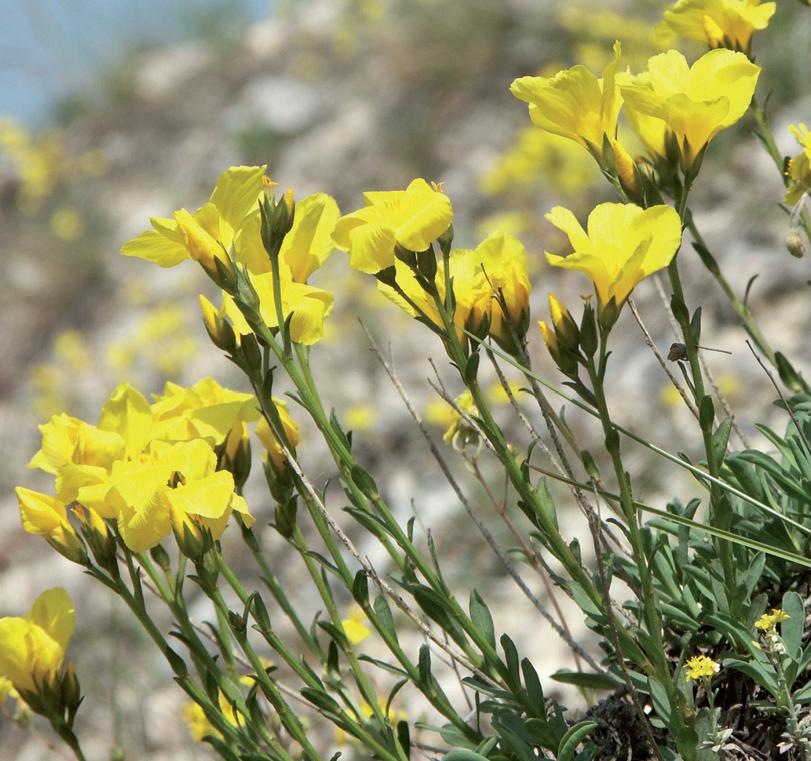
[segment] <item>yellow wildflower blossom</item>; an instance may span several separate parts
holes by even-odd
[[[342,620],[342,627],[351,645],[354,646],[359,644],[366,640],[371,634],[371,630],[366,625],[366,618],[362,609],[356,604],[350,608],[348,617]]]
[[[618,117],[622,102],[615,81],[615,77],[621,53],[619,42],[614,44],[614,56],[600,79],[584,66],[578,65],[560,72],[551,78],[530,76],[521,77],[513,81],[510,90],[515,97],[528,103],[530,117],[535,124],[546,131],[576,141],[597,156],[601,155],[604,140],[614,141],[616,134]]]
[[[255,421],[259,417],[255,397],[251,394],[235,391],[225,388],[208,376],[188,388],[167,381],[162,395],[156,396],[150,406],[153,422],[151,438],[169,441],[181,441],[204,437],[214,446],[220,445],[234,428],[240,428],[242,423]]]
[[[17,487],[15,491],[17,496],[23,529],[29,533],[43,537],[65,555],[77,558],[83,553],[83,546],[75,531],[68,521],[66,506],[62,501],[54,497],[21,487]]]
[[[74,611],[72,602],[63,588],[54,588],[42,593],[35,601],[27,617],[0,617],[0,676],[7,678],[18,691],[36,692],[39,687],[54,684],[63,663],[67,647],[74,629]]]
[[[627,119],[649,153],[655,158],[668,159],[668,141],[674,139],[684,171],[690,170],[714,136],[740,119],[749,107],[761,70],[741,53],[720,48],[706,53],[690,67],[682,54],[674,50],[652,57],[648,62],[647,72],[639,75],[623,75],[620,83]]]
[[[509,319],[519,339],[525,334],[528,323],[530,285],[527,273],[527,257],[523,245],[517,238],[497,232],[490,235],[475,249],[453,249],[449,257],[449,272],[456,304],[453,321],[461,341],[465,339],[464,330],[468,329],[481,336],[489,335],[508,351],[514,351],[513,337],[500,300],[502,296]],[[410,267],[397,259],[395,263],[395,278],[399,291],[387,284],[379,283],[379,288],[387,297],[414,317],[420,316],[440,328],[444,327],[433,297],[423,289]],[[439,262],[434,282],[441,300],[445,297],[444,262]]]
[[[348,428],[354,430],[364,430],[374,426],[377,416],[377,412],[373,406],[366,404],[355,404],[347,409],[344,416],[345,422]]]
[[[763,614],[755,623],[755,628],[765,632],[775,631],[776,625],[790,619],[790,616],[783,609],[774,608],[768,613]]]
[[[644,209],[632,204],[603,203],[597,206],[589,215],[586,232],[570,210],[556,206],[545,216],[551,223],[567,234],[574,250],[570,255],[564,257],[546,252],[547,261],[554,266],[582,271],[593,280],[601,310],[613,300],[618,310],[636,285],[644,278],[668,265],[678,250],[681,239],[681,225],[678,214],[670,206],[660,205]]]
[[[451,408],[452,421],[443,435],[445,441],[453,446],[459,452],[470,446],[476,448],[482,444],[478,430],[469,423],[467,417],[463,417],[456,409]],[[469,390],[466,390],[454,400],[457,408],[467,416],[472,418],[478,416],[478,409]]]
[[[164,267],[173,267],[190,258],[200,261],[205,267],[212,268],[214,259],[224,260],[224,251],[229,249],[247,217],[253,213],[258,214],[258,202],[266,169],[265,165],[231,167],[220,175],[209,201],[193,214],[184,209],[175,212],[172,218],[151,218],[152,228],[126,243],[121,250],[122,255],[142,258]]]
[[[529,104],[529,114],[534,124],[546,131],[574,141],[585,147],[603,167],[614,169],[627,187],[637,188],[632,158],[617,140],[617,124],[622,102],[616,79],[621,52],[620,42],[614,42],[613,57],[604,70],[602,78],[597,78],[586,66],[578,65],[560,72],[553,77],[524,77],[514,80],[510,88],[513,95]]]
[[[256,434],[266,451],[268,460],[278,474],[282,472],[287,464],[280,442],[264,417],[261,417],[256,427]],[[284,434],[290,445],[295,449],[299,443],[299,428],[290,415],[286,403],[282,400],[275,397],[272,398],[284,430]]]
[[[395,247],[398,245],[410,251],[420,252],[425,250],[450,227],[453,217],[451,201],[445,194],[428,184],[424,179],[419,178],[412,181],[404,191],[377,191],[363,193],[367,205],[359,210],[341,217],[334,228],[333,237],[337,247],[350,252],[350,267],[372,275],[395,264]]]
[[[762,3],[758,0],[678,0],[670,10],[665,11],[662,25],[663,29],[689,39],[704,41],[712,48],[727,48],[749,54],[753,32],[765,29],[776,10],[776,2]]]
[[[702,655],[698,655],[687,660],[685,664],[685,676],[688,681],[697,681],[701,679],[710,679],[720,671],[720,664],[706,656]]]
[[[806,124],[800,123],[796,125],[790,125],[789,129],[803,149],[801,153],[790,160],[787,171],[789,182],[784,201],[792,206],[799,203],[802,197],[811,191],[811,134]]]

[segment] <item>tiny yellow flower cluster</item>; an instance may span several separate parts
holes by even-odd
[[[783,609],[774,608],[768,613],[764,613],[755,623],[755,628],[762,631],[767,634],[776,633],[776,625],[790,619],[790,616]]]
[[[685,676],[688,681],[697,681],[703,679],[710,679],[720,671],[720,664],[706,656],[702,655],[698,655],[687,660],[685,664]]]

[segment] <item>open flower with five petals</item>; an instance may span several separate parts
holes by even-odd
[[[649,59],[647,72],[637,75],[624,74],[620,78],[620,86],[629,123],[654,159],[670,159],[669,143],[673,141],[682,168],[687,171],[695,168],[709,142],[722,130],[733,125],[744,115],[752,99],[760,71],[744,54],[723,49],[707,52],[690,67],[682,54],[672,50]]]
[[[601,311],[613,301],[616,309],[620,308],[633,289],[642,279],[667,266],[676,254],[681,240],[681,222],[675,210],[665,204],[643,209],[633,204],[604,203],[599,205],[590,213],[585,231],[572,212],[562,207],[555,207],[545,216],[551,223],[567,234],[574,251],[566,257],[546,252],[547,261],[554,266],[581,271],[589,277],[594,284]]]
[[[399,246],[409,251],[421,252],[429,248],[432,242],[446,232],[452,223],[453,212],[450,200],[437,185],[430,185],[423,179],[419,178],[412,181],[405,190],[364,192],[366,206],[339,219],[332,234],[337,247],[349,251],[351,267],[362,272],[373,274],[393,266],[395,261],[395,248]]]

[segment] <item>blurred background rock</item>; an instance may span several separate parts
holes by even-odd
[[[564,247],[542,216],[553,204],[567,205],[580,216],[611,194],[584,150],[536,130],[507,88],[514,77],[583,63],[601,71],[614,38],[623,41],[624,62],[637,69],[665,43],[653,31],[668,2],[637,0],[559,2],[547,0],[276,0],[93,0],[7,0],[0,38],[0,327],[0,614],[18,614],[43,588],[62,582],[76,599],[79,631],[71,650],[87,693],[78,728],[91,758],[104,759],[118,746],[132,759],[205,758],[207,750],[192,746],[180,716],[182,700],[157,656],[117,606],[51,550],[21,530],[12,486],[50,487],[24,465],[38,446],[37,424],[63,410],[92,421],[114,385],[127,379],[149,396],[170,379],[188,386],[206,374],[239,387],[240,379],[209,345],[198,315],[196,294],[210,291],[202,273],[191,264],[168,271],[117,255],[121,244],[147,226],[149,217],[202,204],[221,170],[236,163],[268,163],[270,176],[299,196],[326,190],[348,211],[360,205],[362,190],[404,187],[416,175],[443,182],[455,206],[456,245],[471,247],[494,228],[517,234],[527,247],[534,283],[533,320],[545,317],[547,289],[574,307],[587,281],[544,268],[543,251]],[[511,584],[476,533],[459,518],[461,509],[422,446],[413,424],[369,348],[357,316],[392,353],[403,380],[441,436],[443,416],[427,383],[429,354],[445,365],[432,336],[378,296],[371,280],[349,271],[339,251],[315,282],[337,293],[328,336],[313,355],[326,400],[357,433],[359,449],[405,521],[414,509],[433,532],[449,575],[484,591],[501,627],[517,640],[544,675],[572,665],[570,655]],[[774,345],[808,371],[809,262],[791,258],[782,246],[788,219],[778,207],[783,184],[744,121],[713,143],[693,197],[699,225],[739,294],[758,275],[748,300]],[[613,397],[617,419],[670,448],[697,454],[688,420],[627,312],[614,334]],[[689,302],[704,305],[703,343],[734,353],[706,357],[746,432],[757,419],[783,424],[769,405],[774,393],[744,345],[745,333],[690,249],[684,251]],[[797,3],[782,0],[769,30],[756,36],[755,47],[778,143],[794,152],[787,124],[811,119],[808,79],[811,14]],[[692,495],[691,486],[639,451],[626,460],[648,502]],[[57,757],[46,741],[14,725],[8,703],[0,720],[0,758],[33,761]],[[643,317],[663,350],[674,340],[653,284],[645,282],[636,295]],[[333,475],[328,461],[305,431],[303,450],[319,482]],[[248,501],[265,524],[273,511],[255,473]],[[580,532],[580,520],[564,491],[558,490],[562,520]],[[534,356],[543,374],[560,381],[532,332]],[[570,422],[587,443],[597,433],[593,424],[570,412]],[[492,520],[492,509],[472,486],[472,498]],[[280,540],[268,528],[268,553],[280,552]],[[509,546],[507,534],[491,520],[499,539]],[[370,545],[366,549],[384,569],[383,557]]]

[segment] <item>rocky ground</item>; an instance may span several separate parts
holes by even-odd
[[[455,206],[457,242],[475,246],[479,220],[506,207],[503,199],[483,196],[479,180],[526,121],[526,111],[506,90],[512,79],[554,62],[575,63],[572,48],[589,30],[576,34],[557,21],[555,3],[503,2],[404,3],[378,17],[375,5],[321,1],[253,26],[226,41],[196,40],[130,54],[93,99],[76,98],[59,133],[70,156],[100,150],[106,170],[73,186],[68,175],[37,217],[19,213],[19,179],[0,163],[0,237],[5,263],[0,307],[0,614],[24,611],[40,590],[59,582],[76,600],[79,627],[72,653],[88,696],[78,728],[91,759],[104,759],[119,741],[131,759],[204,759],[207,751],[192,747],[179,718],[181,699],[161,662],[121,610],[74,568],[20,528],[12,486],[49,487],[24,465],[37,447],[44,394],[67,399],[70,412],[92,420],[115,382],[126,376],[147,393],[158,391],[167,376],[186,384],[210,373],[226,384],[239,382],[226,362],[208,347],[197,318],[196,293],[207,288],[201,273],[189,266],[167,271],[116,255],[120,244],[145,228],[148,217],[203,202],[221,169],[237,163],[269,163],[269,175],[301,196],[321,189],[334,195],[344,210],[358,206],[363,189],[403,187],[415,175],[442,181]],[[421,445],[415,427],[372,353],[356,318],[361,315],[381,346],[390,346],[399,374],[421,410],[431,401],[429,355],[443,365],[439,346],[349,271],[339,251],[316,283],[337,292],[331,334],[315,352],[316,375],[325,378],[324,397],[341,412],[364,410],[373,399],[376,416],[359,434],[359,452],[404,520],[415,510],[434,535],[447,572],[465,599],[472,585],[484,591],[500,628],[512,635],[543,675],[573,664],[569,654],[504,573],[473,528],[461,520],[461,508]],[[697,221],[738,294],[758,274],[748,301],[775,346],[809,374],[809,260],[791,258],[782,246],[787,217],[775,206],[782,194],[780,178],[754,139],[742,129],[718,139],[695,193]],[[706,356],[745,432],[755,440],[754,420],[784,424],[770,403],[774,393],[744,343],[745,334],[711,278],[688,249],[684,273],[689,303],[704,305],[703,344],[733,352]],[[665,378],[627,313],[617,329],[610,398],[618,420],[674,451],[697,453],[687,412],[662,401]],[[811,100],[801,98],[802,62],[789,51],[808,49],[809,31],[787,10],[781,26],[765,35],[758,59],[772,70],[774,129],[785,151],[794,150],[785,126],[811,114]],[[537,221],[523,236],[536,273],[533,306],[535,318],[545,317],[547,289],[573,304],[586,289],[584,281],[543,268],[542,251],[559,243],[539,217],[559,200],[551,181],[539,177],[538,192],[521,200]],[[629,451],[627,463],[650,503],[694,493],[690,483],[639,451]],[[45,739],[0,719],[0,757],[34,761],[56,757]],[[636,302],[656,342],[665,350],[673,336],[652,282],[638,289]],[[43,222],[66,194],[87,220],[84,236],[64,241]],[[307,453],[314,479],[324,481],[333,471],[315,443]],[[579,515],[560,491],[561,520],[572,535],[584,532]],[[267,520],[272,511],[256,477],[248,497],[255,512]],[[480,493],[471,486],[474,501],[505,545],[510,541]],[[67,329],[81,332],[84,363],[57,341]],[[569,413],[574,430],[588,442],[597,433],[591,423]],[[583,214],[600,194],[587,189],[569,204]],[[270,528],[265,537],[270,556],[284,565],[280,541]],[[560,380],[535,340],[534,357],[545,376]],[[379,549],[367,542],[364,550],[385,570]],[[43,380],[44,367],[57,376],[56,391]],[[535,592],[546,600],[540,581],[526,575]],[[569,623],[582,635],[575,612],[569,611]],[[144,347],[153,338],[164,358]],[[465,467],[447,450],[463,479]]]

